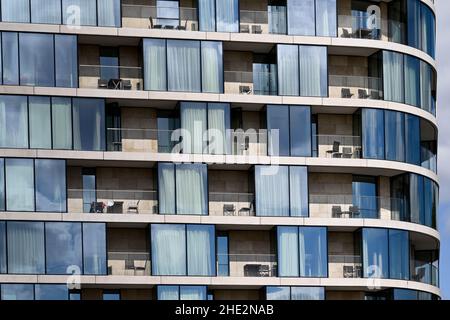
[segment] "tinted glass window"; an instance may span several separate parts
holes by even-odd
[[[102,275],[106,274],[106,228],[105,224],[101,223],[83,223],[83,252],[84,270],[84,274],[98,275]]]
[[[98,99],[79,99],[75,98],[73,101],[73,128],[74,150],[84,150],[88,151],[93,150],[105,150],[105,115],[104,100]]]
[[[36,197],[36,211],[53,212],[66,212],[66,162],[63,160],[53,160],[35,159],[35,175]]]

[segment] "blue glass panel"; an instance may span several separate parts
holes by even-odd
[[[19,48],[18,33],[12,32],[2,32],[2,55],[3,77],[3,84],[8,85],[19,85]]]
[[[323,287],[291,287],[291,300],[325,300],[325,288]]]
[[[310,107],[304,106],[290,106],[290,117],[289,121],[291,146],[290,147],[290,156],[307,157],[311,157],[311,112]],[[286,126],[286,123],[283,125]]]
[[[206,286],[180,286],[180,300],[206,300]]]
[[[29,144],[28,122],[28,115],[27,96],[22,96],[4,95],[0,97],[0,147],[13,148],[28,148]]]
[[[377,193],[377,185],[375,177],[355,176],[354,175],[352,185],[352,191],[353,205],[358,207],[358,211],[360,215],[358,218],[369,218],[376,219],[379,217],[379,213]]]
[[[27,85],[49,87],[55,86],[55,83],[54,36],[50,34],[24,33],[19,33],[19,41],[20,77],[20,85]]]
[[[290,300],[290,287],[266,287],[266,299],[269,300]]]
[[[216,272],[215,263],[216,265],[215,244],[215,230],[214,226],[204,225],[187,225],[187,267],[188,275],[193,276],[215,276]]]
[[[2,284],[1,287],[1,300],[34,300],[34,285],[32,284]]]
[[[365,278],[388,278],[389,272],[388,237],[388,230],[384,229],[368,228],[363,228],[362,234],[363,244],[363,274]]]
[[[81,223],[71,223],[47,222],[45,227],[46,235],[46,274],[71,274],[75,270],[78,274],[82,274],[82,244]]]
[[[419,165],[421,164],[421,152],[420,137],[421,133],[420,126],[420,121],[419,117],[409,114],[405,114],[405,140],[406,158],[406,162],[409,163]]]
[[[6,236],[6,222],[0,222],[0,274],[8,273],[7,272],[7,257]]]
[[[63,160],[57,160],[35,159],[35,175],[36,197],[36,211],[53,212],[66,212],[66,162]]]
[[[74,150],[95,151],[105,150],[105,103],[103,99],[95,99],[73,98],[73,130]]]
[[[84,270],[84,274],[91,275],[106,275],[106,225],[103,223],[83,223],[83,252]]]
[[[36,284],[35,287],[35,300],[68,300],[68,290],[67,285],[43,284]]]
[[[288,26],[288,34],[292,35],[315,36],[315,0],[287,0]]]
[[[268,154],[272,156],[290,156],[290,145],[289,122],[289,106],[273,105],[272,107],[270,104],[267,108],[267,118],[268,140]]]
[[[363,158],[384,159],[385,148],[384,147],[384,114],[383,110],[371,109],[364,108],[362,111],[362,140]]]
[[[277,237],[278,277],[297,277],[300,275],[299,260],[299,242],[298,227],[277,227]]]
[[[401,112],[391,111],[384,111],[385,127],[385,134],[386,160],[405,161],[405,114]]]
[[[327,229],[324,227],[299,227],[299,247],[300,269],[300,276],[309,277],[327,277],[328,271],[327,235]]]
[[[78,60],[77,37],[70,35],[55,35],[55,66],[56,86],[59,87],[78,88]]]
[[[409,235],[408,231],[394,230],[389,230],[389,278],[394,279],[409,280],[409,269],[410,265],[409,252]]]

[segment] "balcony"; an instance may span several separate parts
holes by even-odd
[[[216,216],[255,216],[254,197],[254,193],[227,193],[209,192],[209,215]]]
[[[198,19],[197,8],[193,7],[189,7],[190,3],[184,4],[188,1],[180,1],[180,7],[173,7],[167,5],[163,6],[149,5],[153,1],[138,1],[124,0],[122,3],[122,27],[127,28],[159,29],[172,30],[198,31]]]
[[[97,65],[79,64],[79,84],[80,88],[110,89],[113,90],[143,90],[143,75],[142,68],[137,66],[117,66]],[[104,76],[105,74],[110,76]]]
[[[312,139],[317,141],[318,151],[317,156],[320,158],[336,158],[353,159],[357,159],[362,158],[361,136],[339,135],[317,135]]]
[[[330,74],[329,77],[329,96],[332,98],[357,99],[362,99],[383,100],[383,83],[382,79],[377,77],[336,75]]]
[[[362,278],[362,261],[361,256],[357,255],[344,255],[332,254],[328,256],[329,270],[329,278]]]
[[[229,268],[229,276],[234,277],[277,277],[277,267],[276,254],[230,254],[226,255],[217,255],[218,263],[217,267],[218,269],[218,275],[224,274],[224,268]],[[222,265],[219,261],[229,261],[229,265]]]
[[[112,190],[90,189],[68,189],[69,212],[80,212],[102,214],[158,214],[158,195],[156,190]]]
[[[277,95],[277,75],[276,71],[269,72],[235,71],[224,71],[225,93],[228,94],[255,95]]]
[[[149,276],[151,273],[150,254],[147,252],[117,252],[110,251],[108,254],[108,275],[133,276]]]

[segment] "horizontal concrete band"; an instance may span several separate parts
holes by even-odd
[[[113,99],[165,101],[184,101],[217,102],[266,105],[264,104],[283,104],[300,105],[321,106],[333,108],[373,108],[399,111],[416,115],[430,122],[437,128],[437,119],[430,113],[417,107],[405,104],[380,100],[360,99],[329,98],[311,97],[275,96],[231,94],[196,93],[186,92],[141,91],[75,88],[38,87],[28,86],[14,86],[0,85],[0,94],[23,95],[67,96],[72,97],[101,98]]]
[[[80,276],[81,287],[97,287],[102,286],[118,288],[122,287],[131,288],[150,288],[156,285],[205,285],[217,288],[232,288],[236,289],[241,288],[260,288],[266,286],[323,286],[328,288],[332,288],[348,290],[365,290],[389,288],[398,288],[415,290],[427,292],[440,296],[441,294],[440,289],[434,286],[413,281],[395,280],[390,279],[324,278],[290,278],[268,277],[210,277],[174,276],[110,276]],[[61,275],[0,275],[0,283],[28,283],[49,284],[66,283],[69,276]]]
[[[145,38],[149,37],[158,38],[181,39],[222,41],[278,44],[294,44],[317,45],[341,47],[367,48],[372,49],[390,50],[411,55],[419,58],[425,61],[431,65],[436,69],[436,61],[428,54],[418,49],[406,45],[393,42],[378,40],[358,39],[330,37],[302,36],[281,35],[273,34],[256,34],[213,32],[168,30],[160,29],[128,28],[96,27],[82,26],[77,27],[62,25],[32,24],[28,23],[12,23],[0,22],[0,31],[34,32],[49,33],[58,33],[97,36],[112,36]]]
[[[133,166],[132,161],[140,165],[152,167],[157,162],[167,162],[204,163],[212,165],[218,164],[229,165],[301,165],[324,171],[328,168],[333,168],[337,172],[354,172],[356,169],[362,172],[371,171],[375,171],[379,175],[385,175],[390,176],[404,172],[416,173],[429,178],[439,184],[439,180],[437,174],[430,170],[419,166],[395,161],[363,159],[289,157],[253,156],[231,155],[213,155],[160,153],[138,152],[121,152],[87,151],[59,150],[27,149],[0,149],[0,157],[46,158],[55,159],[63,159],[84,161],[95,160],[104,160],[114,162],[129,162],[128,165]]]
[[[440,235],[438,231],[432,228],[422,225],[414,223],[383,219],[348,219],[326,218],[282,217],[267,217],[225,216],[176,215],[148,214],[99,214],[77,213],[60,213],[0,212],[0,220],[21,221],[53,221],[76,222],[99,222],[125,224],[142,224],[163,223],[186,224],[209,224],[227,226],[231,229],[236,228],[249,229],[254,230],[261,229],[265,230],[274,226],[325,226],[332,227],[334,230],[365,227],[378,228],[398,229],[427,235],[439,241],[440,241]]]

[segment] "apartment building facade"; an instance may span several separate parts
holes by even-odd
[[[121,299],[172,300],[368,300],[439,299],[439,235],[436,224],[438,201],[435,30],[435,1],[423,0],[0,0],[0,300],[117,300]]]

